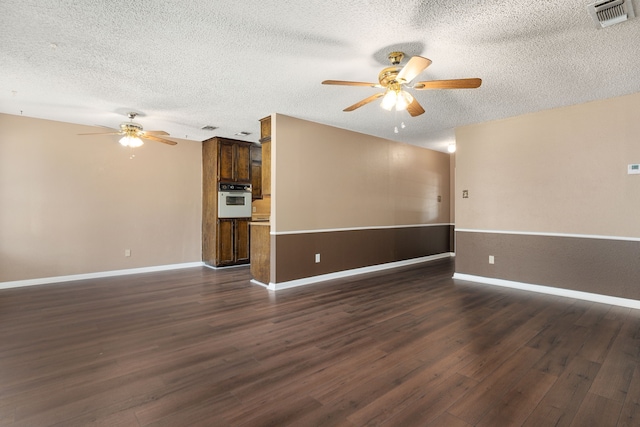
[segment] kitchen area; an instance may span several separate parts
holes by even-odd
[[[214,268],[251,264],[251,272],[253,279],[267,286],[270,278],[270,209],[271,187],[270,170],[271,166],[271,116],[260,119],[260,144],[226,138],[214,137],[203,141],[202,149],[203,169],[203,238],[202,257],[205,264]]]

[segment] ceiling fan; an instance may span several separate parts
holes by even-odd
[[[142,125],[133,121],[138,114],[139,113],[131,112],[127,114],[127,115],[130,120],[129,122],[124,122],[120,124],[120,130],[108,128],[112,132],[103,132],[79,134],[80,135],[123,135],[123,137],[119,140],[120,144],[126,147],[138,147],[144,144],[143,143],[142,139],[146,139],[164,143],[170,145],[176,145],[177,142],[163,138],[157,135],[170,135],[164,131],[144,131]]]
[[[399,66],[404,56],[404,52],[392,52],[387,56],[393,65],[383,69],[378,76],[379,83],[355,82],[350,81],[328,80],[323,81],[322,84],[330,85],[365,86],[387,89],[383,92],[377,93],[356,103],[344,109],[345,112],[352,111],[379,98],[383,98],[381,106],[386,109],[407,110],[412,117],[418,116],[426,112],[418,102],[406,89],[424,90],[429,89],[453,89],[478,88],[483,80],[479,78],[456,79],[448,80],[421,81],[410,85],[413,80],[430,65],[432,61],[420,56],[412,56],[404,67]]]

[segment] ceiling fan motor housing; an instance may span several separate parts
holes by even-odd
[[[127,122],[120,124],[120,127],[121,131],[127,134],[133,134],[135,135],[141,132],[142,132],[143,128],[139,123],[131,122]]]
[[[388,58],[392,65],[392,66],[384,68],[379,74],[378,78],[380,85],[384,87],[388,87],[397,83],[400,84],[405,82],[397,82],[397,77],[399,73],[403,67],[399,66],[402,61],[404,57],[404,53],[399,51],[396,51],[389,53]]]
[[[383,69],[379,74],[378,78],[380,85],[384,87],[388,87],[389,85],[397,82],[396,79],[398,74],[402,68],[398,66],[392,66]]]

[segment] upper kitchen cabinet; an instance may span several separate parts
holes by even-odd
[[[251,172],[252,194],[252,200],[259,199],[263,198],[262,189],[262,148],[260,145],[252,144],[250,151],[251,153]]]
[[[263,196],[271,196],[271,116],[268,116],[260,120],[261,128],[261,136],[260,140],[262,147],[262,192]]]
[[[223,182],[228,182],[251,183],[251,158],[250,151],[251,143],[239,141],[217,138],[211,138],[217,140],[218,148],[218,157],[219,161],[217,170],[218,174],[218,181]]]
[[[266,140],[270,140],[271,138],[271,116],[268,116],[261,119],[260,120],[260,128],[261,132],[260,137],[260,141],[263,142]]]

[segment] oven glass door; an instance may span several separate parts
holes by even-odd
[[[225,202],[226,206],[244,206],[245,204],[245,199],[244,195],[237,196],[235,195],[227,195],[225,198]]]

